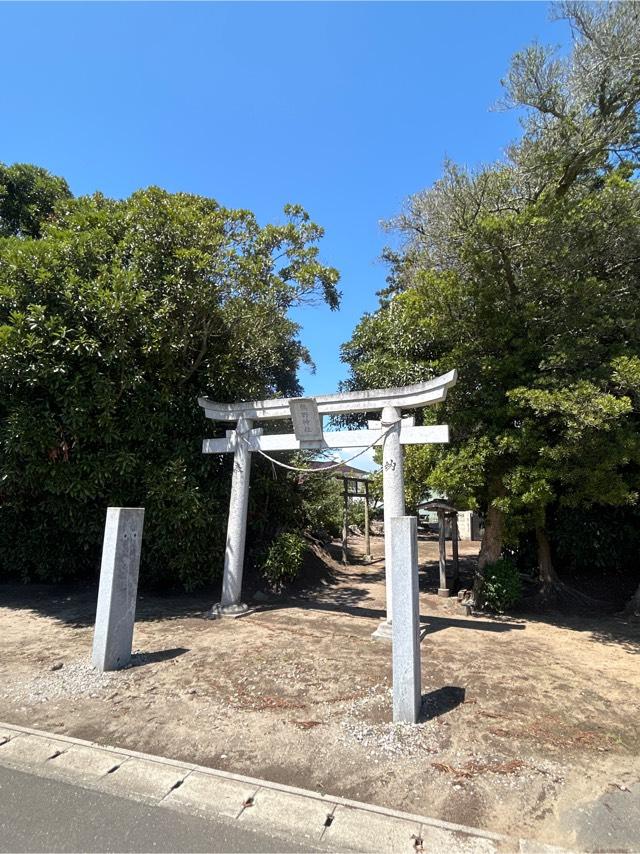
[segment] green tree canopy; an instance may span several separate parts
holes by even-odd
[[[632,4],[599,5],[565,4],[558,11],[569,17],[575,33],[574,50],[565,61],[536,46],[516,56],[506,81],[510,104],[525,108],[523,140],[510,148],[508,160],[472,173],[449,163],[436,185],[412,197],[391,225],[404,239],[400,251],[386,253],[392,269],[378,312],[364,317],[342,353],[351,367],[350,387],[414,382],[456,367],[461,378],[438,413],[427,409],[424,416],[449,421],[453,443],[449,449],[410,449],[408,484],[414,496],[428,485],[458,501],[473,503],[487,514],[480,566],[498,559],[505,541],[528,529],[536,532],[541,581],[548,590],[556,584],[546,530],[548,509],[559,504],[637,503],[640,457],[637,386],[640,345],[640,194],[634,171],[638,164],[638,111],[640,80],[638,9]]]
[[[225,209],[212,199],[149,188],[119,202],[99,195],[74,199],[62,192],[37,228],[12,227],[0,242],[0,556],[5,571],[19,572],[24,578],[63,578],[95,571],[106,505],[146,506],[142,578],[193,586],[211,578],[221,567],[230,461],[201,455],[201,440],[213,430],[196,403],[200,395],[227,400],[298,394],[297,368],[309,358],[287,313],[296,304],[321,300],[336,308],[338,271],[320,263],[318,245],[323,233],[300,207],[287,206],[282,223],[260,226],[250,211]],[[258,467],[252,492],[254,513],[260,516],[262,503],[290,504],[290,484],[271,485]],[[24,201],[7,198],[4,210],[19,210]],[[50,179],[53,186],[67,187],[61,179]],[[266,536],[270,527],[257,525]]]
[[[43,226],[52,216],[57,203],[72,196],[65,180],[52,175],[44,169],[28,164],[14,164],[9,166],[0,163],[0,236],[10,236],[39,237]]]

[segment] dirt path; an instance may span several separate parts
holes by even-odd
[[[374,562],[343,567],[330,560],[317,564],[294,595],[238,621],[203,621],[211,597],[141,597],[134,640],[135,666],[123,672],[99,676],[89,665],[96,591],[92,590],[61,595],[46,588],[0,587],[0,720],[163,755],[494,830],[566,845],[575,844],[575,808],[587,808],[608,792],[624,792],[640,779],[640,629],[617,619],[497,619],[463,616],[455,603],[434,596],[437,543],[421,540],[421,611],[425,631],[422,647],[424,721],[415,727],[390,724],[390,644],[370,639],[385,610],[382,540],[374,538]],[[462,544],[461,554],[470,568],[477,551],[476,544]]]

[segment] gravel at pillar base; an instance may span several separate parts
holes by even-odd
[[[144,516],[144,508],[119,508],[109,507],[107,511],[100,577],[92,659],[94,666],[101,671],[117,670],[128,665],[130,661],[135,618],[136,602]]]
[[[392,659],[393,681],[393,722],[417,723],[421,708],[421,664],[420,659],[417,518],[412,516],[402,516],[391,519],[391,545],[394,576],[392,591]]]
[[[255,612],[255,608],[250,607],[247,603],[239,602],[241,603],[232,604],[224,606],[220,603],[215,603],[206,614],[204,618],[212,620],[224,618],[239,618],[251,614]]]

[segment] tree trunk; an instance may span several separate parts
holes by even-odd
[[[539,579],[541,584],[541,593],[544,599],[557,589],[560,582],[552,562],[550,543],[545,528],[539,525],[536,530]]]
[[[538,606],[546,608],[555,607],[592,614],[596,611],[603,611],[604,603],[563,582],[559,577],[553,565],[550,543],[543,521],[535,530],[537,543],[538,571],[539,575],[540,589],[535,599]]]
[[[486,566],[497,561],[501,557],[504,527],[504,512],[491,504],[488,510],[485,522],[485,527],[478,560],[478,570],[481,575]]]
[[[478,561],[478,566],[474,581],[474,602],[481,603],[481,592],[484,575],[484,570],[487,565],[495,562],[501,557],[504,531],[504,514],[502,510],[490,503],[485,520],[485,524]],[[504,490],[500,489],[498,496]]]
[[[635,592],[627,604],[624,610],[624,614],[627,616],[640,616],[640,583]]]

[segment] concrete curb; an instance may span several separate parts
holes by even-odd
[[[450,851],[468,854],[491,854],[495,851],[550,854],[564,850],[528,840],[511,838],[483,830],[407,813],[183,762],[0,722],[0,764],[39,775],[60,779],[85,787],[201,816],[212,816],[257,827],[263,832],[288,836],[327,851],[394,852]]]

